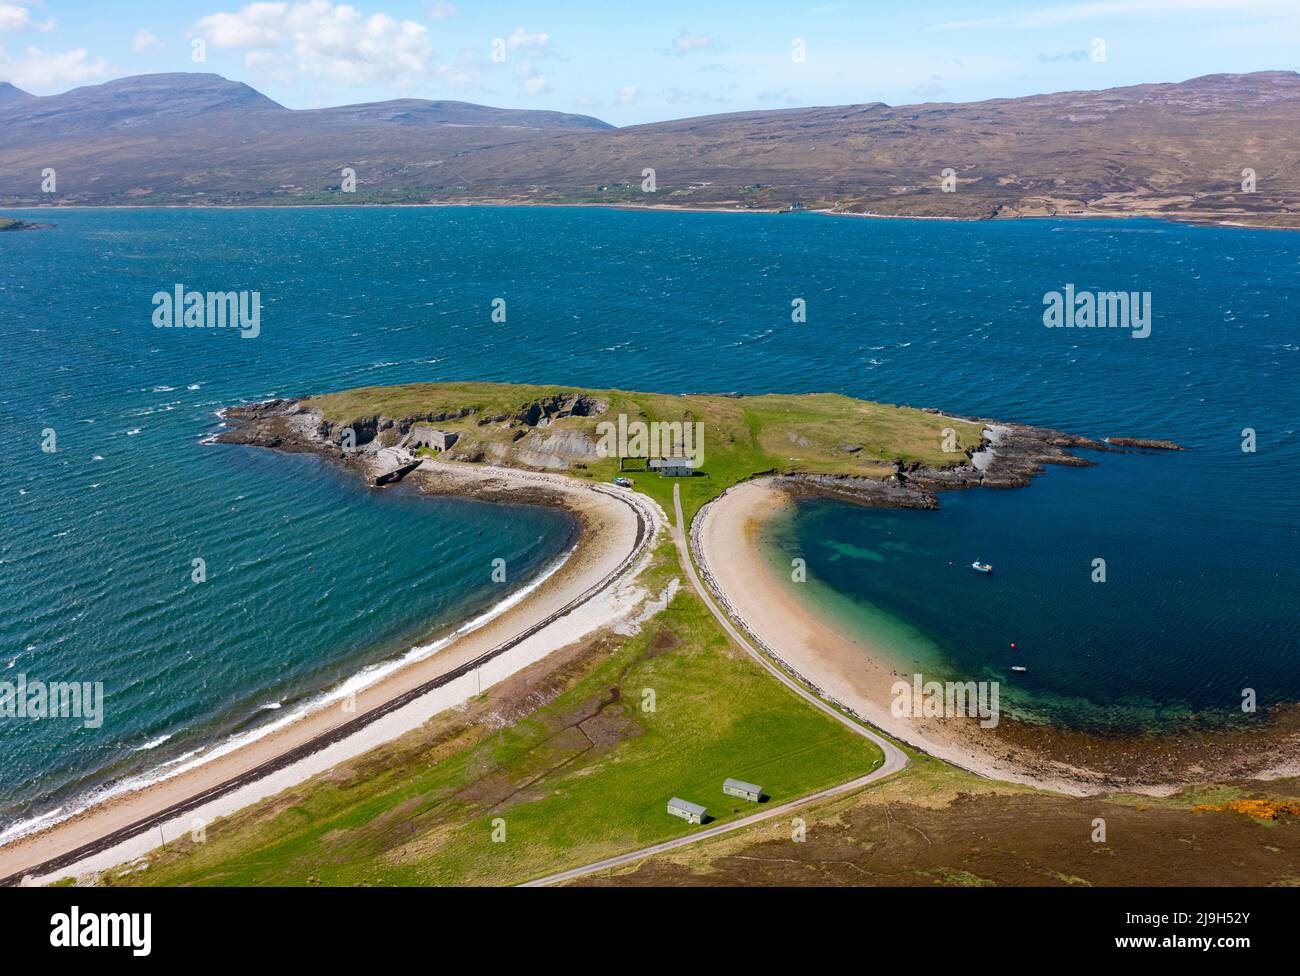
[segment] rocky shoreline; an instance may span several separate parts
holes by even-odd
[[[936,509],[939,492],[975,488],[1014,488],[1027,486],[1050,465],[1090,467],[1098,462],[1071,453],[1074,448],[1105,452],[1127,447],[1153,450],[1185,451],[1174,441],[1124,437],[1112,437],[1100,440],[1051,429],[945,413],[926,407],[925,412],[959,421],[984,425],[984,435],[979,447],[967,452],[967,463],[940,470],[917,462],[894,461],[893,474],[883,479],[834,475],[794,473],[773,475],[774,485],[791,494],[832,496],[868,507]]]
[[[301,398],[289,398],[228,407],[219,414],[229,427],[215,438],[215,443],[254,446],[290,453],[310,453],[339,464],[369,477],[381,446],[371,430],[357,430],[357,449],[345,449],[341,436],[322,416],[319,411],[303,407]]]

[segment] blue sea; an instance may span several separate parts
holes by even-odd
[[[1095,469],[1053,469],[1026,490],[945,494],[940,512],[880,512],[825,502],[803,503],[773,530],[775,550],[800,549],[822,598],[847,606],[850,625],[897,638],[900,656],[972,676],[1026,664],[1011,693],[1019,707],[1080,725],[1152,721],[1235,706],[1247,686],[1265,703],[1300,699],[1300,494],[1300,235],[1131,220],[964,223],[839,218],[819,215],[695,214],[552,208],[39,211],[53,229],[0,235],[0,434],[7,449],[0,476],[0,676],[104,682],[106,717],[98,730],[67,721],[0,721],[0,832],[72,809],[90,793],[194,758],[491,607],[549,567],[572,544],[574,525],[560,513],[375,491],[311,458],[208,443],[224,405],[366,385],[475,379],[689,392],[831,392],[1051,426],[1082,434],[1172,437],[1190,449],[1180,454],[1102,454]],[[1081,289],[1151,291],[1152,334],[1043,328],[1043,294],[1072,284]],[[176,286],[261,292],[261,331],[153,329],[151,297]],[[505,588],[489,579],[494,557],[512,567]],[[991,578],[965,568],[977,557],[996,564]],[[1107,582],[1091,583],[1091,562],[1107,559]],[[793,299],[806,299],[807,322],[791,322]],[[207,583],[191,582],[193,559],[205,560]],[[506,322],[493,322],[493,299],[506,299]],[[1256,451],[1242,452],[1243,428],[1256,431]]]

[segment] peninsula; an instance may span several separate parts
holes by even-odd
[[[0,849],[0,875],[52,881],[69,874],[124,882],[174,883],[205,878],[216,869],[227,884],[292,876],[300,857],[286,854],[283,877],[247,853],[290,828],[268,814],[281,790],[324,804],[308,833],[336,831],[362,793],[331,800],[338,777],[364,760],[405,768],[431,747],[451,771],[501,722],[529,743],[502,782],[450,793],[483,814],[511,801],[529,776],[576,776],[557,796],[582,786],[588,803],[547,814],[545,836],[518,865],[446,849],[432,880],[567,879],[622,860],[629,845],[687,843],[687,824],[638,812],[720,768],[758,781],[785,805],[801,797],[835,795],[904,768],[908,757],[870,727],[981,776],[1082,796],[1117,787],[1166,795],[1207,774],[1161,769],[1132,751],[1091,769],[1035,746],[1021,728],[1002,738],[968,723],[899,720],[881,697],[891,678],[888,650],[852,641],[791,599],[767,574],[755,540],[765,517],[796,495],[831,495],[869,507],[935,508],[945,490],[1025,486],[1048,465],[1091,466],[1073,450],[1112,451],[1106,441],[1047,429],[833,395],[662,394],[556,386],[464,382],[378,387],[229,407],[218,442],[312,454],[354,470],[372,485],[566,507],[581,526],[576,550],[518,601],[482,625],[445,635],[436,653],[405,664],[360,693],[352,710],[325,709],[297,717],[253,742]],[[1251,769],[1232,767],[1236,776],[1284,774],[1298,733],[1285,729],[1265,749],[1255,736],[1231,757],[1253,756]],[[195,817],[222,817],[224,843],[177,847],[159,861],[154,830],[169,836]],[[687,696],[697,703],[667,727],[623,702],[647,688]],[[376,802],[403,802],[392,791],[448,790],[461,774],[400,786],[382,777],[364,788]],[[720,813],[715,832],[742,828],[755,818],[736,806]],[[580,729],[583,746],[550,757],[560,727]],[[362,881],[369,857],[341,860],[339,880]],[[1128,449],[1180,449],[1174,441],[1121,437]],[[627,823],[626,841],[592,829],[586,821]],[[457,815],[445,823],[450,836],[471,827]],[[408,881],[432,879],[412,862]],[[675,745],[684,734],[693,742],[687,753]],[[104,875],[126,861],[132,870]]]

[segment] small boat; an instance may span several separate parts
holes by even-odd
[[[1029,669],[1023,666],[1011,666],[1011,670],[1014,672],[1025,672]]]
[[[991,573],[993,569],[992,564],[981,563],[978,559],[971,564],[971,568],[978,572],[985,573]]]

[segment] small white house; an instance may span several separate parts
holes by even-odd
[[[657,471],[662,477],[690,477],[694,475],[696,468],[696,463],[693,459],[684,457],[673,457],[671,458],[654,458],[650,460],[648,466],[650,470]]]
[[[704,806],[693,803],[674,797],[668,801],[667,810],[669,814],[680,818],[692,824],[701,824],[708,811]]]
[[[724,780],[723,789],[724,794],[757,803],[762,798],[762,787],[732,778]]]

